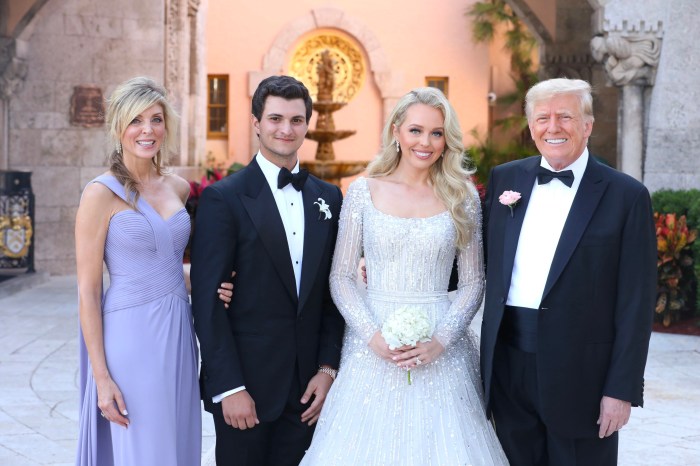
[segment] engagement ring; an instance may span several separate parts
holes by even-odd
[[[422,363],[420,359],[418,358],[416,358],[416,365],[421,365]]]

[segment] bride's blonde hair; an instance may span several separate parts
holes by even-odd
[[[393,126],[400,127],[405,120],[408,108],[417,103],[421,103],[440,110],[444,117],[445,143],[445,151],[430,168],[430,180],[436,195],[445,205],[450,212],[457,234],[457,247],[462,248],[466,247],[477,221],[468,214],[467,204],[473,207],[479,202],[477,192],[471,179],[474,170],[467,170],[464,163],[464,146],[462,142],[462,132],[456,113],[442,92],[435,88],[425,87],[412,90],[401,98],[393,110],[383,130],[383,148],[379,155],[370,163],[367,169],[369,177],[378,177],[390,175],[397,168],[402,153],[396,149],[396,142],[393,135]]]

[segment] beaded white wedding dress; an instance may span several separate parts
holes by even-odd
[[[469,324],[480,306],[483,293],[483,271],[480,210],[477,202],[469,203],[468,214],[477,224],[468,245],[458,256],[459,284],[455,299],[451,303],[446,292],[456,253],[456,231],[448,212],[425,218],[401,218],[382,213],[373,206],[366,178],[360,178],[350,186],[342,208],[339,231],[330,279],[333,298],[347,324],[338,376],[326,400],[310,447],[301,465],[421,466],[504,465],[507,461],[491,425],[485,417],[479,369],[478,341]],[[435,362],[413,368],[409,385],[406,371],[376,356],[367,343],[389,315],[401,306],[419,306],[425,309],[435,326],[435,336],[446,349]],[[361,256],[365,257],[368,280],[367,295],[363,297],[356,286],[357,268]]]

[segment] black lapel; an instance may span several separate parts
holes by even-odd
[[[517,205],[513,208],[513,216],[511,219],[510,209],[505,206],[501,206],[504,214],[508,216],[505,223],[506,225],[504,238],[503,263],[503,270],[504,296],[507,296],[509,289],[512,276],[513,266],[519,238],[523,222],[537,174],[537,169],[540,165],[541,157],[531,157],[518,166],[512,186],[505,186],[506,190],[511,190],[521,193],[521,198]],[[501,194],[495,193],[496,198]]]
[[[290,296],[296,302],[297,298],[296,285],[289,249],[284,228],[274,197],[264,176],[257,162],[254,158],[246,169],[248,173],[246,190],[240,198],[274,266]]]
[[[578,244],[596,209],[609,182],[604,179],[599,164],[589,155],[588,163],[561,234],[547,279],[542,298],[543,302],[565,268]]]
[[[320,184],[314,179],[310,177],[302,190],[305,220],[303,259],[300,286],[298,313],[300,312],[309,296],[317,276],[321,259],[323,255],[331,226],[333,221],[338,219],[327,219],[322,215],[319,206],[319,197],[327,204],[332,201],[329,196],[323,197],[324,192]]]

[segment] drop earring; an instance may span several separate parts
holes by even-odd
[[[116,150],[117,154],[121,155],[122,151],[122,146],[120,141],[117,141],[116,146]]]
[[[395,142],[396,152],[399,153],[400,151],[400,146],[398,140],[395,140]]]

